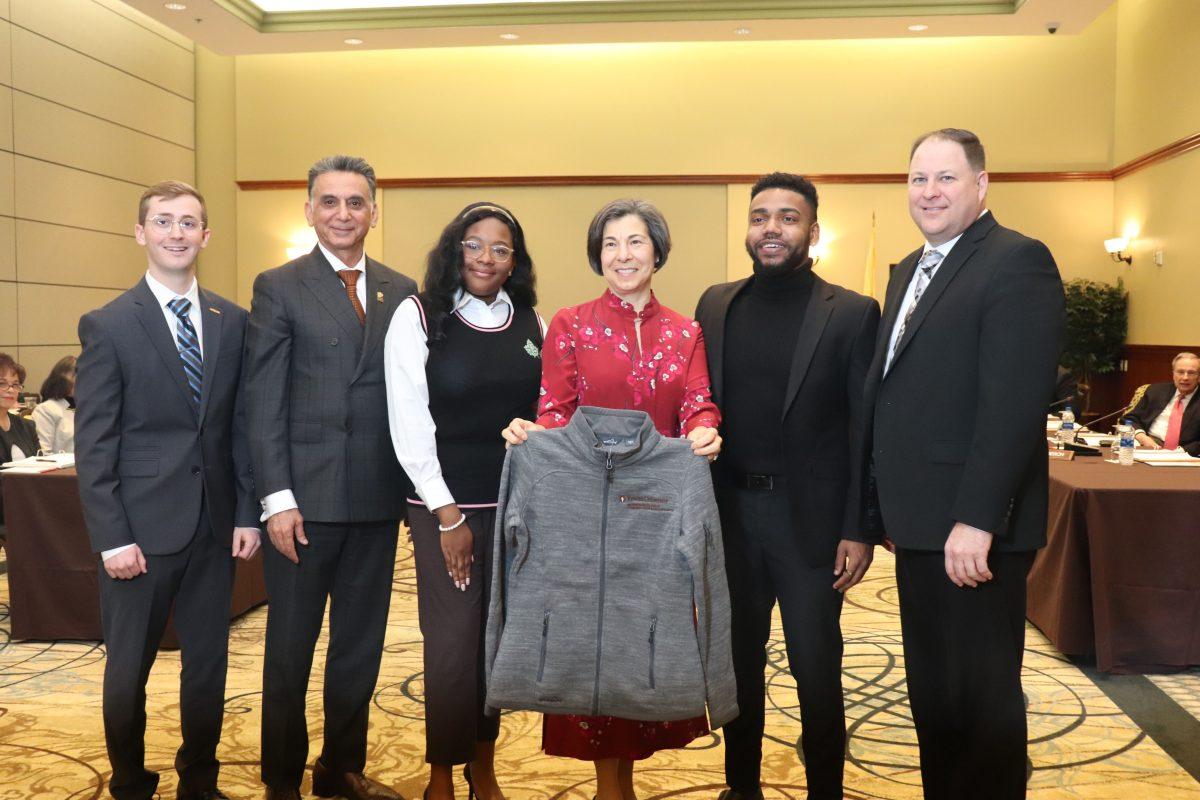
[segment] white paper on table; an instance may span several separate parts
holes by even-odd
[[[1200,467],[1200,458],[1190,458],[1186,461],[1179,460],[1165,461],[1147,461],[1143,462],[1148,466],[1157,467]]]
[[[75,457],[73,453],[60,453],[46,456],[33,456],[18,460],[2,463],[0,467],[5,471],[44,472],[75,466]]]
[[[1194,458],[1185,451],[1146,450],[1148,451],[1135,451],[1133,455],[1134,460],[1145,463],[1179,463],[1186,464],[1193,462],[1200,464],[1200,458]]]

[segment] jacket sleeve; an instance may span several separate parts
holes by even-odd
[[[686,453],[680,456],[691,461],[683,494],[683,526],[677,545],[693,576],[693,598],[697,615],[697,635],[710,721],[712,728],[721,727],[738,716],[736,685],[732,659],[730,606],[720,522],[706,459]]]
[[[575,310],[565,307],[555,314],[546,333],[542,353],[542,374],[537,423],[547,428],[557,428],[566,425],[578,407],[578,375],[574,337],[570,318]]]
[[[124,377],[115,347],[99,318],[92,312],[81,317],[78,332],[82,347],[77,366],[76,395],[79,402],[76,417],[76,463],[81,501],[93,551],[100,552],[136,543],[120,494],[120,480],[117,469],[120,456]]]
[[[245,367],[245,360],[243,351],[242,369],[234,409],[232,424],[232,451],[235,474],[236,504],[234,521],[236,527],[260,527],[260,508],[255,489],[248,437],[246,413],[246,385],[248,372]],[[248,315],[239,306],[238,313],[243,319],[243,325]],[[245,329],[243,326],[243,346],[244,344]]]
[[[721,420],[720,412],[711,397],[711,381],[709,376],[706,349],[702,331],[698,323],[691,322],[686,325],[685,329],[690,336],[694,336],[694,346],[688,361],[685,387],[679,410],[679,420],[681,433],[685,436],[698,427],[718,428]]]
[[[871,415],[867,412],[864,394],[865,381],[874,356],[876,338],[880,320],[880,309],[874,298],[867,298],[851,350],[851,359],[848,366],[846,392],[848,408],[851,462],[850,476],[843,527],[843,538],[866,543],[879,543],[882,539],[882,531],[862,524],[864,499],[869,480],[864,442]]]
[[[980,379],[973,437],[961,475],[959,490],[950,511],[952,518],[997,536],[1006,536],[1004,521],[1032,458],[1044,456],[1044,419],[1056,380],[1056,368],[1062,348],[1065,329],[1065,301],[1059,272],[1050,252],[1040,241],[1028,240],[1001,256],[987,289],[979,325]]]
[[[507,577],[508,565],[515,554],[517,543],[515,533],[521,525],[518,501],[513,487],[518,471],[514,463],[519,457],[517,448],[509,448],[506,453],[502,472],[495,518],[491,585],[485,634],[484,667],[485,686],[489,686],[502,635],[504,631],[507,595]],[[485,711],[490,715],[498,714],[500,709],[485,704]]]
[[[249,449],[259,499],[283,490],[292,490],[289,437],[291,363],[293,339],[292,323],[268,274],[259,274],[254,284],[251,310],[247,328],[243,369],[246,377],[244,390]]]

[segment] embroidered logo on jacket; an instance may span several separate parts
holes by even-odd
[[[538,347],[529,339],[527,339],[524,348],[525,352],[532,358],[539,358],[541,353]]]
[[[656,497],[647,495],[619,495],[619,501],[631,510],[673,511],[673,509],[670,505],[670,500],[667,498]]]

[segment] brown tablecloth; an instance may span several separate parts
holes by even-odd
[[[9,584],[11,632],[14,639],[56,640],[61,639],[102,639],[98,582],[98,557],[92,551],[82,514],[75,469],[36,474],[7,474],[2,477],[7,538],[7,575]],[[237,561],[230,613],[235,617],[266,601],[261,554],[247,562]],[[161,647],[176,649],[178,644],[173,624],[169,623]]]
[[[1095,655],[1098,668],[1107,672],[1132,673],[1169,672],[1200,664],[1200,468],[1149,467],[1140,463],[1124,467],[1094,458],[1081,458],[1071,462],[1051,462],[1047,546],[1039,553],[1028,579],[1028,617],[1064,654]]]

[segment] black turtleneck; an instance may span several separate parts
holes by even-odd
[[[797,268],[782,273],[755,265],[755,273],[744,290],[733,300],[725,322],[723,394],[721,405],[724,441],[721,459],[728,467],[742,473],[779,475],[784,472],[781,427],[784,401],[795,347],[814,283],[810,260]]]

